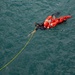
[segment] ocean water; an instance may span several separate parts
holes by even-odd
[[[43,22],[47,16],[52,14],[56,12],[60,12],[60,16],[64,15],[68,15],[68,14],[72,15],[72,18],[67,21],[67,22],[60,25],[54,28],[47,30],[38,30],[35,34],[32,39],[22,53],[11,63],[6,67],[0,71],[0,75],[75,75],[75,0],[0,0],[0,68],[10,61],[23,47],[29,38],[28,35],[35,27],[34,23],[37,22]]]

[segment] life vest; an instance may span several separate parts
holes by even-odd
[[[45,19],[44,24],[44,28],[50,29],[48,28],[50,28],[50,24],[52,20],[52,16],[49,16]]]

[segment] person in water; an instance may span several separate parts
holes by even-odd
[[[36,29],[34,30],[42,29],[40,30],[44,30],[52,28],[56,26],[61,23],[65,22],[67,19],[71,18],[71,16],[70,15],[64,16],[62,16],[58,18],[55,17],[60,14],[60,12],[56,12],[58,13],[52,14],[52,15],[47,17],[43,23],[35,23]]]

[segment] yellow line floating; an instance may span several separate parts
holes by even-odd
[[[29,39],[24,46],[13,58],[3,66],[0,68],[0,71],[4,69],[5,68],[15,60],[22,52],[27,46],[30,42],[33,36],[36,31],[35,28],[31,33],[31,35]]]

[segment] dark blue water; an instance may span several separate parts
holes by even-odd
[[[11,60],[18,52],[25,44],[29,38],[27,37],[30,32],[33,31],[34,27],[35,27],[34,24],[36,22],[43,22],[47,16],[52,14],[58,11],[62,13],[59,16],[70,14],[72,15],[72,18],[67,21],[67,22],[60,25],[52,29],[43,31],[39,30],[36,32],[32,40],[31,41],[22,53],[10,64],[7,67],[0,71],[0,75],[75,75],[75,0],[29,0],[0,0],[0,67],[1,67]]]

